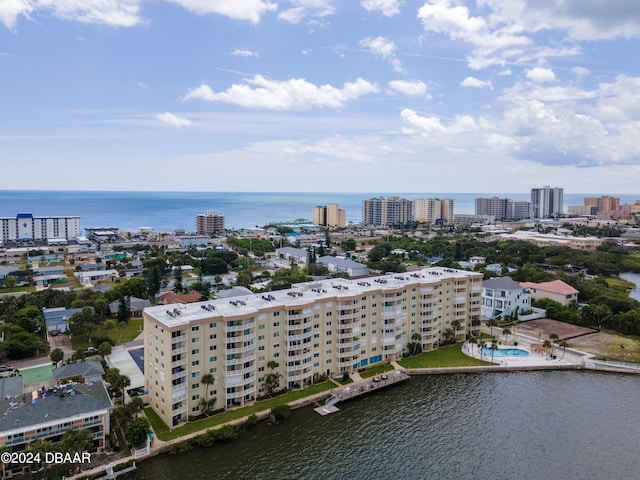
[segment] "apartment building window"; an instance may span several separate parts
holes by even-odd
[[[314,343],[313,347],[315,348],[319,348],[319,343]]]
[[[332,316],[332,312],[327,312],[326,315],[328,317]]]
[[[277,358],[279,357],[279,353],[277,352],[273,354],[273,358]]]
[[[331,354],[331,349],[327,349],[329,350],[326,350],[326,354],[329,355]]]
[[[259,351],[263,351],[265,350],[265,346],[263,345],[261,346],[259,346],[258,349]]]
[[[315,333],[313,336],[313,338],[319,338],[320,336],[320,334],[319,333]]]
[[[215,323],[210,323],[210,328],[216,328],[217,324],[214,322]]]
[[[258,338],[259,341],[263,341],[265,339],[265,335],[259,335]]]
[[[264,324],[260,324],[258,327],[258,330],[263,330],[265,329],[265,325]]]
[[[199,341],[199,337],[194,337],[191,339],[191,343],[198,343]]]
[[[280,312],[276,311],[277,312],[273,312],[273,316],[275,317],[280,315]]]
[[[372,305],[372,308],[376,308],[377,306],[376,302],[375,304],[374,302]]]
[[[192,361],[191,365],[194,366],[198,366],[199,364],[199,360],[195,360],[197,361]]]
[[[278,332],[274,332],[273,337],[279,337],[280,333]]]
[[[332,341],[331,340],[327,340],[326,343],[326,345],[331,345]]]
[[[215,345],[211,345],[209,348],[210,351],[213,351],[217,349],[217,346]]]
[[[192,389],[198,389],[200,387],[199,383],[196,383],[192,384]]]
[[[199,398],[199,394],[195,394],[197,395],[194,395],[190,398],[192,398],[192,401],[196,401],[199,400],[200,396]]]
[[[320,354],[316,352],[316,353],[313,354],[314,359],[315,358],[318,358]]]
[[[368,307],[366,305],[362,305],[361,310],[364,310]]]
[[[274,349],[276,349],[280,347],[280,344],[279,343],[275,343],[273,346]]]
[[[331,364],[331,359],[327,359],[329,360],[326,360],[326,364]]]
[[[274,322],[274,325],[273,323],[274,328],[280,327],[279,326],[279,322]]]
[[[210,340],[216,339],[217,338],[217,334],[211,334],[209,337]]]
[[[314,368],[320,367],[319,366],[319,362],[316,362],[313,364]]]
[[[193,349],[191,352],[192,355],[196,355],[199,354],[199,349]]]
[[[258,372],[262,372],[265,371],[265,367],[263,366],[258,368]],[[263,380],[258,380],[261,381]]]
[[[265,361],[265,356],[259,356],[258,359],[259,362],[261,362]]]
[[[191,372],[191,377],[194,378],[198,378],[200,375],[200,371],[198,370]]]
[[[192,332],[199,331],[200,328],[199,325],[194,325],[196,326],[192,326],[191,329]]]
[[[209,361],[212,362],[216,362],[217,360],[217,356],[213,356],[209,358]]]

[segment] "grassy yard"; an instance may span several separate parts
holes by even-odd
[[[625,292],[631,289],[635,286],[633,283],[617,277],[610,278],[605,278],[607,284],[612,287],[615,287]]]
[[[157,437],[162,441],[166,441],[196,432],[205,430],[242,417],[248,416],[261,411],[269,410],[275,406],[289,403],[299,399],[317,394],[334,388],[335,384],[329,381],[325,381],[311,386],[301,390],[295,390],[273,398],[259,401],[251,405],[235,409],[225,411],[207,418],[187,423],[171,431],[158,415],[149,407],[145,408],[145,413]]]
[[[411,357],[407,357],[398,362],[403,367],[408,369],[417,368],[435,368],[458,367],[470,366],[491,365],[491,363],[472,358],[462,353],[461,342],[456,344],[440,348],[431,352],[427,352]]]
[[[99,337],[107,336],[113,340],[115,344],[131,341],[139,335],[143,327],[143,319],[139,318],[132,318],[127,322],[127,326],[124,330],[120,330],[117,326],[115,328],[108,330],[101,325],[92,332],[92,336]],[[72,336],[71,341],[73,349],[76,350],[90,346],[90,344],[87,340],[86,336],[82,335],[83,336]]]
[[[368,378],[387,372],[394,370],[393,366],[389,364],[377,364],[367,368],[363,371],[359,373],[362,378]]]

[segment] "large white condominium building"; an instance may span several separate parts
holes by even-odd
[[[563,215],[563,188],[556,187],[545,186],[541,188],[532,188],[531,191],[532,217],[537,219],[554,218]]]
[[[0,238],[3,242],[12,241],[30,241],[39,240],[62,239],[70,240],[80,236],[80,217],[75,216],[71,217],[53,216],[49,217],[35,217],[29,213],[20,213],[14,218],[0,218]]]
[[[265,376],[273,372],[268,362],[276,362],[275,372],[281,374],[280,387],[294,388],[308,385],[319,375],[352,372],[362,367],[380,362],[400,359],[407,344],[417,332],[424,350],[436,349],[446,337],[466,338],[473,321],[481,318],[482,274],[437,267],[411,273],[393,274],[361,280],[334,279],[298,284],[291,289],[190,304],[176,304],[146,308],[143,314],[145,322],[145,378],[151,405],[168,425],[177,425],[200,413],[200,399],[216,399],[216,408],[247,404],[264,395]]]
[[[413,200],[413,206],[414,218],[416,222],[433,224],[443,222],[451,224],[454,222],[454,199],[426,198],[418,198]]]

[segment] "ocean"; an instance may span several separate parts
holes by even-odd
[[[530,200],[529,193],[362,193],[244,192],[204,192],[90,191],[36,191],[0,190],[0,218],[13,218],[19,213],[30,213],[36,216],[80,216],[82,228],[105,227],[117,227],[122,230],[136,232],[142,227],[151,227],[158,232],[171,232],[175,230],[195,231],[195,215],[212,210],[225,217],[225,226],[230,229],[260,227],[274,221],[286,221],[300,218],[311,219],[313,206],[336,203],[346,211],[347,222],[359,223],[362,218],[362,200],[380,196],[398,196],[409,199],[420,198],[454,198],[454,213],[475,213],[475,198],[495,195],[520,200]],[[564,194],[565,210],[567,205],[582,204],[584,196],[597,196],[601,194]],[[619,195],[622,203],[634,203],[640,195]]]

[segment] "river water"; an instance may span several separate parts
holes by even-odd
[[[634,299],[640,301],[640,274],[634,273],[627,272],[619,274],[620,278],[635,284],[635,288],[634,288],[629,292],[629,296]]]
[[[197,449],[180,456],[165,455],[145,461],[131,478],[146,480],[255,479],[502,479],[640,479],[640,425],[638,421],[640,382],[636,376],[572,371],[548,371],[544,372],[464,374],[414,377],[401,385],[339,405],[338,413],[321,418],[308,407],[297,410],[283,423],[270,426],[262,424],[230,443],[219,444],[207,449]]]

